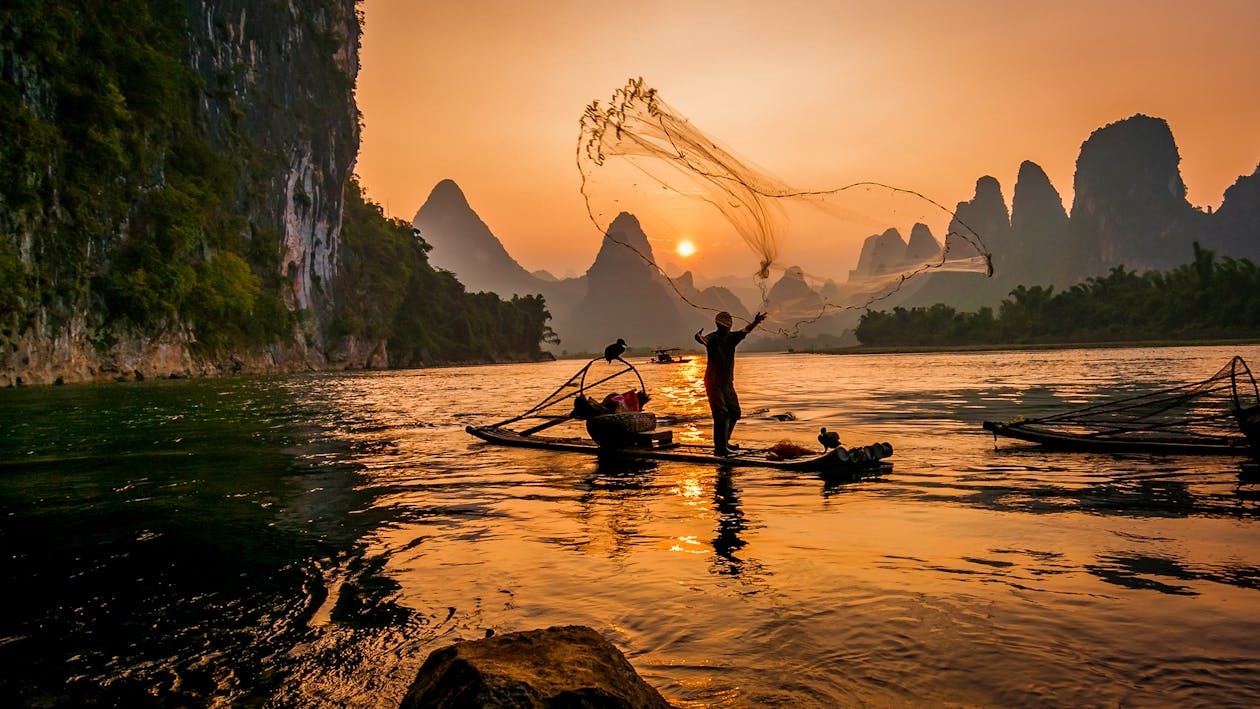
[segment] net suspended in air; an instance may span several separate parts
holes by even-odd
[[[950,271],[992,274],[991,257],[980,236],[942,205],[917,192],[874,182],[854,182],[841,187],[810,190],[795,188],[736,157],[667,104],[656,91],[638,77],[615,91],[607,104],[590,103],[581,118],[577,157],[582,192],[590,219],[604,235],[619,212],[629,212],[653,227],[676,233],[703,223],[717,213],[739,236],[751,254],[749,273],[760,289],[763,309],[769,306],[771,319],[781,334],[793,335],[801,324],[817,320],[830,311],[863,309],[900,291],[923,274]],[[773,271],[782,271],[820,283],[832,274],[848,272],[859,246],[877,235],[910,234],[933,224],[945,238],[926,249],[916,243],[871,267],[796,299],[768,299],[767,283]],[[808,263],[780,263],[781,252],[808,228],[814,241],[837,247],[798,258]],[[694,307],[702,308],[675,287],[676,293]],[[659,270],[650,256],[627,244]]]

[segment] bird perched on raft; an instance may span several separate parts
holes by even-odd
[[[840,440],[838,432],[833,431],[828,432],[826,428],[822,427],[818,436],[818,440],[822,445],[825,451],[835,448],[840,447]]]
[[[621,355],[626,351],[627,347],[624,339],[618,338],[616,342],[607,346],[604,351],[604,358],[610,363],[615,359],[621,359]]]

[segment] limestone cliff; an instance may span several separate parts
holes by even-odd
[[[337,265],[343,189],[358,150],[358,115],[353,95],[360,30],[354,0],[291,0],[282,3],[212,0],[162,4],[53,1],[18,5],[0,14],[0,171],[0,325],[0,385],[214,373],[225,369],[275,371],[328,364],[321,326],[328,312]],[[345,342],[335,347],[348,357],[371,357],[376,346]]]
[[[974,198],[958,204],[945,239],[945,246],[951,258],[970,256],[979,252],[958,234],[975,234],[994,256],[994,271],[998,272],[998,254],[1010,253],[1012,236],[1009,215],[1000,185],[991,175],[977,179]],[[889,299],[890,304],[902,303],[912,306],[928,306],[940,302],[967,309],[996,302],[1005,293],[1001,284],[979,273],[937,272],[923,276],[916,290],[907,290],[903,300],[896,297]]]
[[[1260,165],[1250,176],[1241,176],[1225,193],[1221,207],[1212,218],[1213,223],[1209,238],[1204,245],[1209,248],[1216,249],[1222,254],[1238,258],[1248,258],[1260,264]]]
[[[250,162],[238,188],[239,207],[248,217],[250,230],[274,229],[282,235],[279,267],[290,281],[292,301],[297,308],[326,312],[335,273],[343,188],[356,159],[359,143],[358,111],[352,94],[358,70],[358,24],[354,0],[294,0],[282,3],[262,3],[245,0],[187,0],[190,62],[210,89],[199,98],[215,146],[231,147],[234,133],[242,134],[244,143],[264,157]]]
[[[557,314],[561,343],[571,351],[600,351],[604,345],[623,337],[632,347],[678,346],[687,344],[694,329],[680,311],[676,294],[651,262],[653,255],[650,244],[638,221],[632,214],[622,212],[610,225],[595,260],[586,273],[586,291],[575,304],[568,318]]]
[[[1078,261],[1068,249],[1069,223],[1062,199],[1041,167],[1030,161],[1024,161],[1020,166],[1012,200],[1011,219],[1011,248],[1009,253],[995,254],[995,277],[1000,279],[1007,290],[1017,285],[1044,285],[1069,286],[1079,281],[1083,270]]]
[[[1096,130],[1082,145],[1076,166],[1073,203],[1070,216],[1072,233],[1071,250],[1080,255],[1086,275],[1099,275],[1119,265],[1139,271],[1172,267],[1189,261],[1193,242],[1202,238],[1205,224],[1203,215],[1186,201],[1186,189],[1179,172],[1180,156],[1166,121],[1139,114]]]

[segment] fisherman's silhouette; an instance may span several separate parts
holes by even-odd
[[[828,432],[826,428],[822,427],[818,436],[818,440],[823,447],[824,451],[839,447],[840,443],[839,433],[834,431]]]
[[[730,443],[730,437],[736,423],[742,414],[734,387],[734,365],[735,349],[754,328],[766,318],[766,314],[759,312],[748,325],[738,331],[731,331],[733,319],[729,312],[722,311],[715,316],[716,331],[704,336],[702,329],[695,334],[695,340],[706,347],[707,359],[704,380],[706,392],[713,419],[714,453],[720,456],[729,455],[729,451],[740,447]]]
[[[604,358],[610,363],[615,359],[621,359],[621,355],[625,352],[627,348],[624,339],[618,338],[616,342],[607,346],[604,351]]]
[[[714,508],[717,518],[717,529],[712,545],[719,560],[720,573],[738,576],[743,568],[743,563],[737,555],[738,551],[747,544],[739,535],[744,531],[746,524],[740,502],[739,491],[734,484],[731,469],[727,466],[721,466],[715,478],[714,495]]]

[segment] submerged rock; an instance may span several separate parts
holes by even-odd
[[[432,652],[426,660],[401,705],[403,709],[426,707],[561,707],[666,708],[670,706],[655,689],[640,678],[619,650],[591,628],[582,626],[566,626],[512,633],[480,640],[458,643]]]

